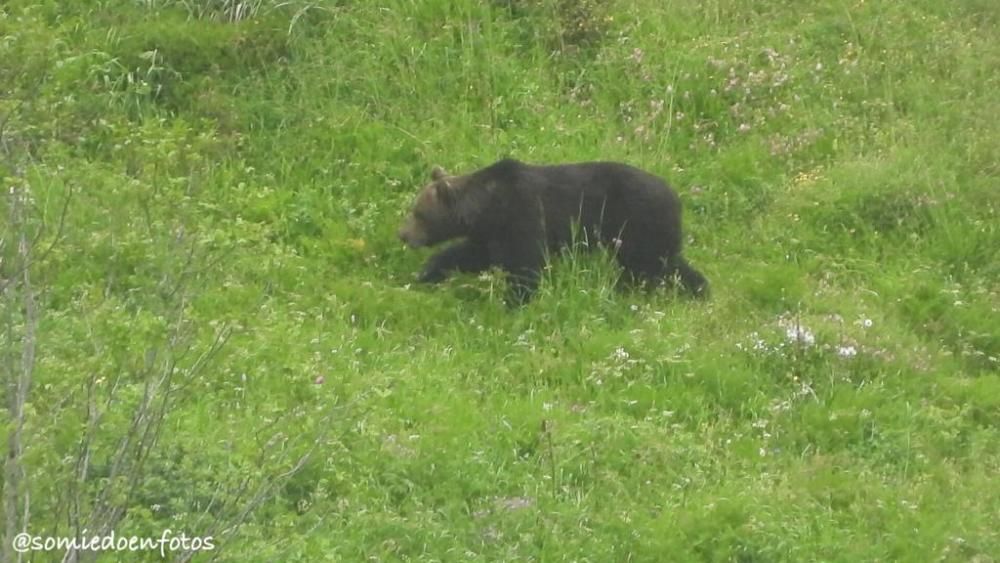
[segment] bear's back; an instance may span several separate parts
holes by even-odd
[[[531,165],[518,162],[502,161],[506,178],[502,185],[515,192],[512,196],[530,208],[536,200],[540,205],[549,245],[561,246],[571,241],[573,225],[577,223],[589,240],[611,241],[628,231],[645,236],[672,239],[676,237],[673,226],[679,224],[680,203],[676,194],[662,179],[635,167],[620,162],[600,161],[550,165]]]

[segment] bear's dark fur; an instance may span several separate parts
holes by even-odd
[[[432,182],[422,189],[398,236],[411,248],[429,246],[457,238],[465,239],[431,257],[419,278],[422,282],[439,282],[453,272],[479,272],[495,266],[508,273],[511,289],[510,301],[520,303],[531,297],[537,285],[548,252],[558,250],[570,244],[575,223],[586,241],[599,241],[613,250],[618,261],[632,279],[653,283],[672,278],[693,295],[707,295],[708,281],[682,258],[681,203],[675,192],[661,179],[631,166],[612,162],[594,162],[546,166],[529,165],[509,158],[467,175],[449,176],[437,167],[432,173]]]

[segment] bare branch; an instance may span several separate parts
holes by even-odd
[[[29,257],[27,261],[20,264],[20,271],[15,272],[8,280],[0,280],[0,291],[4,290],[6,286],[22,275],[23,271],[29,269],[34,262],[43,262],[62,239],[65,226],[65,221],[69,210],[72,197],[72,188],[67,193],[62,205],[55,233],[52,239],[44,250],[33,257]],[[45,230],[44,225],[36,231],[32,247],[38,242],[43,235]]]
[[[18,246],[11,254],[16,273],[0,290],[7,328],[7,348],[5,356],[4,390],[6,398],[6,408],[12,427],[8,437],[4,468],[4,509],[6,529],[3,548],[4,561],[22,560],[20,553],[15,556],[11,548],[14,537],[18,532],[26,530],[29,517],[30,500],[23,463],[23,434],[26,414],[25,410],[35,363],[37,310],[30,268],[32,247],[25,215],[26,195],[24,190],[12,189],[9,194],[9,222],[12,238]],[[20,357],[16,359],[18,350]]]

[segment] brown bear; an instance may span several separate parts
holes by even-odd
[[[460,238],[465,239],[431,256],[419,278],[421,282],[437,283],[453,272],[479,272],[496,266],[507,273],[510,285],[509,303],[524,303],[535,291],[548,253],[564,248],[572,241],[575,224],[585,241],[598,241],[610,249],[631,279],[656,284],[664,280],[674,280],[695,296],[707,295],[708,281],[682,258],[681,204],[677,195],[662,179],[631,166],[613,162],[590,162],[547,166],[526,164],[510,158],[466,175],[450,176],[437,167],[432,171],[432,182],[422,189],[398,236],[413,249]]]

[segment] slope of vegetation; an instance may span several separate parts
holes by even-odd
[[[1000,551],[1000,120],[1000,5],[990,1],[739,2],[731,0],[593,0],[244,2],[164,0],[71,2],[10,0],[0,5],[0,312],[3,344],[6,541],[19,531],[51,536],[98,534],[160,538],[164,530],[214,538],[214,551],[167,551],[166,557],[242,561],[875,561],[994,561]],[[712,281],[713,299],[699,303],[662,292],[615,291],[615,267],[601,255],[572,254],[553,264],[537,299],[521,310],[506,309],[500,276],[461,277],[433,289],[411,283],[427,253],[405,250],[393,233],[434,163],[463,173],[505,156],[541,163],[604,159],[628,162],[669,179],[684,199],[688,258]],[[111,562],[122,553],[84,553]],[[159,550],[129,555],[159,561]]]

